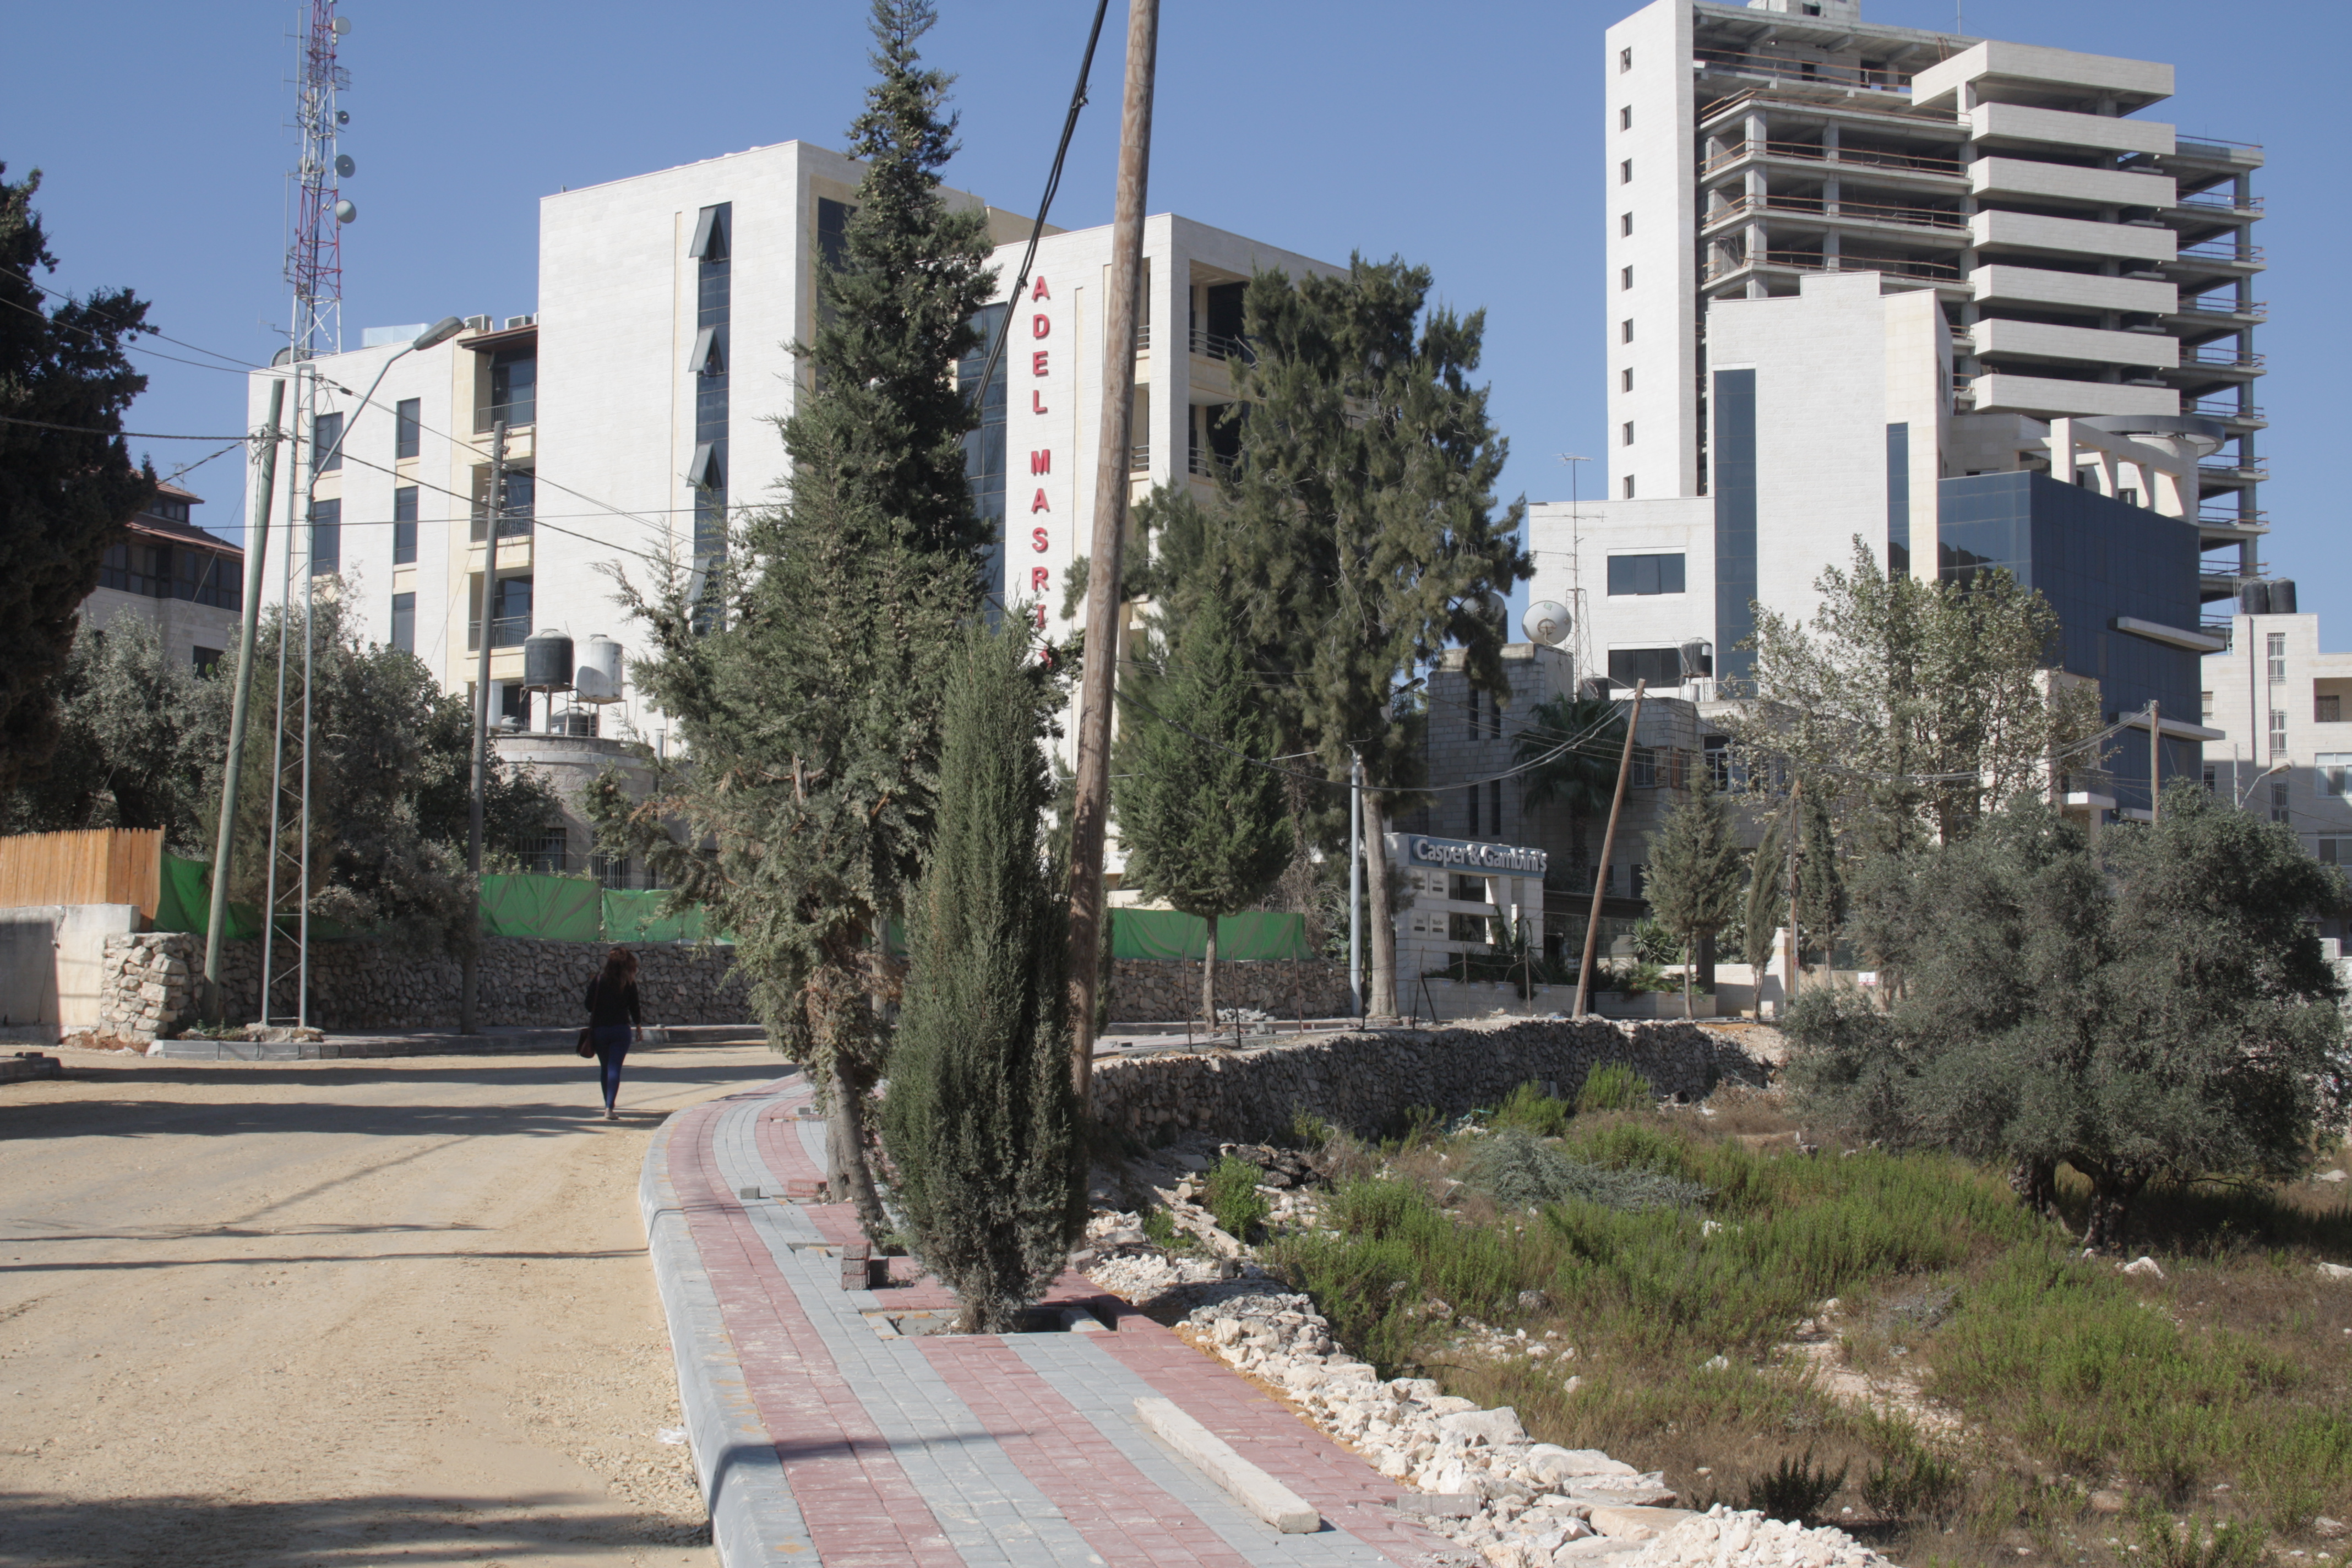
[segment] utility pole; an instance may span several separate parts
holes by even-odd
[[[1362,907],[1363,856],[1361,800],[1362,787],[1362,768],[1360,754],[1351,753],[1349,791],[1350,807],[1349,923],[1349,980],[1351,997],[1360,1018],[1365,1014],[1362,975]]]
[[[2152,698],[2149,704],[2148,716],[2150,732],[2149,773],[2151,796],[2150,806],[2150,821],[2152,827],[2158,823],[2160,807],[2159,765],[2160,754],[2160,713],[2158,701]]]
[[[1137,329],[1160,0],[1131,0],[1105,331],[1105,367],[1086,624],[1070,873],[1067,980],[1073,1037],[1073,1079],[1083,1112],[1089,1089],[1099,966],[1103,857],[1107,826],[1113,694],[1119,653],[1120,583],[1130,463]]]
[[[228,881],[239,795],[268,527],[274,500],[276,460],[286,384],[282,377],[271,380],[268,416],[260,437],[259,471],[253,505],[254,521],[247,530],[247,553],[240,639],[233,695],[231,724],[213,865],[200,1015],[216,1025],[226,1021],[226,1001],[220,979],[221,951],[226,918]]]
[[[474,740],[469,801],[467,870],[478,901],[483,849],[485,799],[488,764],[488,704],[494,626],[492,614],[502,517],[508,422],[502,417],[493,425],[485,525],[485,552],[478,611],[479,627],[474,710]],[[478,1033],[479,925],[478,914],[474,930],[468,931],[462,966],[460,1034]]]
[[[1646,690],[1646,679],[1637,679],[1600,862],[1593,874],[1593,889],[1580,965],[1574,1013],[1579,1018],[1586,1015],[1590,986],[1613,844],[1630,773],[1630,762],[1634,749],[1639,716]]]

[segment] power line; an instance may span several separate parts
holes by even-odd
[[[199,353],[228,361],[233,364],[247,370],[263,368],[257,364],[186,342],[142,323],[133,324],[92,310],[92,314],[103,320],[110,320],[123,330],[153,336]],[[0,273],[18,279],[47,295],[71,303],[80,303],[69,294],[44,284],[28,274],[0,266]]]
[[[102,429],[98,427],[75,426],[0,415],[0,423],[15,425],[66,433],[89,434],[146,440],[155,439],[242,443],[257,437],[216,434],[198,435],[167,434]]]
[[[47,312],[16,300],[0,300],[0,304],[5,304],[53,327],[79,332],[102,346],[151,356],[199,368],[243,375],[247,372],[229,365],[213,364],[165,353],[128,342],[113,343],[89,330],[58,321]],[[146,329],[124,329],[129,332]]]

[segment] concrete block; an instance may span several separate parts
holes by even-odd
[[[1699,1516],[1694,1510],[1653,1507],[1622,1507],[1592,1504],[1589,1510],[1589,1522],[1599,1534],[1619,1541],[1645,1542],[1659,1538],[1686,1520]]]
[[[1163,1440],[1244,1508],[1282,1533],[1311,1533],[1322,1528],[1319,1512],[1208,1430],[1170,1399],[1147,1397],[1133,1402],[1138,1416],[1146,1428]]]

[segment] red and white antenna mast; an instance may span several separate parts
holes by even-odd
[[[349,85],[349,75],[337,62],[338,44],[352,24],[338,14],[339,0],[309,0],[299,53],[296,126],[300,144],[292,232],[287,254],[286,275],[294,290],[289,356],[296,362],[340,353],[341,288],[340,227],[357,216],[355,206],[340,195],[339,181],[356,171],[352,159],[339,152],[339,135],[349,116],[338,107],[338,91]]]

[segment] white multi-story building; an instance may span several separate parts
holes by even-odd
[[[278,516],[311,519],[295,543],[294,575],[335,574],[365,636],[416,653],[450,691],[469,689],[477,674],[491,434],[504,421],[509,485],[491,592],[491,678],[512,728],[593,733],[588,717],[523,693],[523,641],[536,630],[629,640],[612,573],[646,579],[661,547],[694,562],[722,548],[727,516],[776,499],[788,465],[776,421],[791,415],[808,376],[789,346],[814,334],[818,260],[836,252],[855,203],[861,166],[839,153],[795,141],[542,198],[538,308],[528,315],[467,317],[467,331],[440,346],[403,353],[421,325],[370,330],[358,348],[312,362],[318,407],[285,473]],[[1002,525],[1001,595],[1059,627],[1065,573],[1089,539],[1101,411],[1103,309],[1111,231],[1046,229],[1020,300],[1007,296],[1032,221],[950,190],[951,205],[987,212],[1001,290],[983,324],[1014,321],[968,464],[978,506]],[[1130,469],[1133,494],[1187,479],[1206,487],[1234,433],[1214,417],[1234,397],[1228,368],[1241,346],[1241,291],[1255,269],[1336,272],[1326,264],[1171,215],[1149,217]],[[667,745],[667,722],[629,690],[601,716],[603,732]],[[584,829],[573,822],[567,852],[542,849],[540,865],[584,867]],[[274,368],[251,379],[253,419],[262,419]],[[363,410],[355,405],[381,371],[385,379]],[[962,367],[977,376],[985,350]]]
[[[124,539],[104,552],[99,584],[83,603],[81,613],[86,625],[101,633],[123,615],[137,615],[153,623],[165,656],[205,673],[213,670],[234,642],[243,605],[244,560],[242,550],[193,522],[191,511],[203,499],[166,480],[142,511],[128,521]]]
[[[2203,658],[2203,717],[2224,738],[2205,745],[2204,781],[2215,794],[2289,827],[2325,863],[2352,868],[2352,653],[2322,653],[2317,616],[2295,613],[2293,583],[2277,581],[2248,594],[2231,622],[2230,647]],[[2352,925],[2332,918],[2325,923],[2326,935],[2352,938]]]
[[[1684,687],[1744,676],[1751,601],[1801,618],[1822,567],[1847,562],[1857,536],[1895,570],[1954,575],[2001,564],[2049,597],[2064,625],[2063,667],[2101,683],[2105,709],[2120,719],[2158,701],[2173,765],[2193,772],[2205,728],[2189,721],[2199,655],[2219,645],[2199,607],[2261,579],[2254,349],[2258,149],[2179,134],[2140,113],[2172,92],[2171,66],[1864,23],[1857,0],[1658,0],[1609,29],[1603,46],[1609,446],[1603,497],[1531,509],[1537,595],[1573,605],[1581,661],[1593,676]]]

